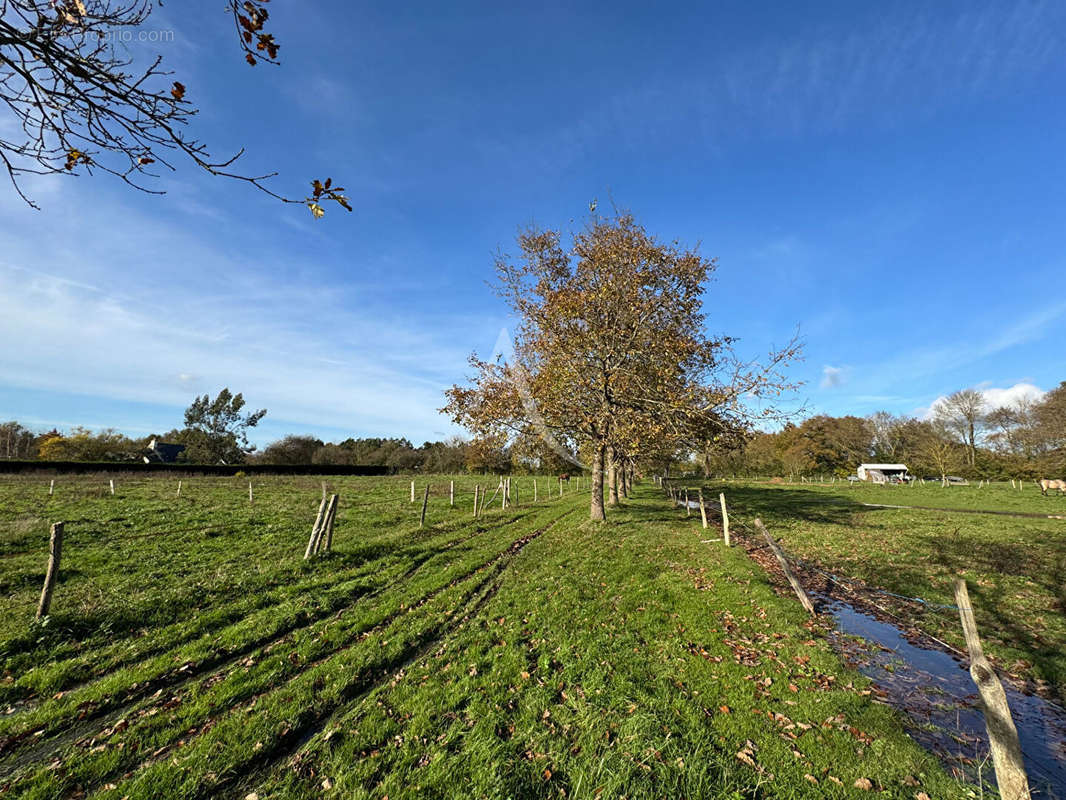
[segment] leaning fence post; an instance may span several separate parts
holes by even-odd
[[[50,530],[49,557],[45,579],[36,615],[38,621],[49,614],[51,601],[60,563],[64,522],[53,523]]]
[[[475,519],[478,514],[478,503],[480,488],[480,484],[475,484],[473,515]]]
[[[182,485],[182,481],[180,480],[179,479],[177,488],[176,497],[180,498],[181,491]]]
[[[49,496],[53,495],[55,481],[53,478],[50,482],[49,492]]]
[[[701,515],[702,527],[705,530],[708,526],[706,512],[702,490],[702,486],[698,490],[698,496]]]
[[[754,521],[755,527],[763,534],[784,572],[786,577],[806,610],[812,615],[816,613],[810,600],[792,570],[779,546],[771,536],[758,517]]]
[[[729,520],[724,493],[720,493],[720,501],[723,523],[723,533],[725,546],[729,547],[731,544],[730,539]]]
[[[323,547],[323,540],[327,532],[331,527],[336,513],[339,496],[334,494],[330,496],[322,522],[316,533],[312,548],[312,554],[316,554],[322,551]]]
[[[113,479],[109,479],[110,492],[111,496],[115,494],[115,490],[114,481]]]
[[[305,551],[304,560],[309,559],[313,553],[315,548],[315,544],[320,530],[323,524],[327,508],[327,501],[324,496],[320,503],[320,507]]]
[[[423,502],[422,506],[419,526],[420,528],[424,526],[428,502],[428,499],[430,488],[429,484],[427,484],[424,494]]]
[[[983,652],[965,580],[957,578],[955,582],[955,596],[970,658],[970,673],[979,691],[982,702],[999,793],[1003,800],[1028,800],[1030,793],[1017,731],[1010,712],[1003,687]]]
[[[325,541],[323,549],[328,552],[332,550],[332,541],[335,521],[339,505],[339,495],[335,494],[331,498],[329,511],[325,528]]]

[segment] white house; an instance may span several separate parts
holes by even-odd
[[[907,474],[907,467],[903,464],[878,464],[861,464],[857,469],[856,474],[860,480],[882,483],[893,478],[904,478]]]

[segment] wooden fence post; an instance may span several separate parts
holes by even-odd
[[[771,536],[758,517],[754,521],[755,527],[763,534],[784,572],[788,580],[803,606],[810,614],[814,615],[815,611],[812,603],[800,584],[779,546]]]
[[[535,478],[533,480],[534,500],[535,504],[536,503],[538,498],[537,495],[537,482]]]
[[[723,533],[725,546],[729,547],[731,544],[730,540],[729,519],[724,493],[720,493],[720,503],[723,522]]]
[[[339,495],[335,494],[331,496],[329,509],[327,515],[327,520],[325,528],[325,541],[323,549],[328,552],[332,550],[332,543],[335,520],[339,506]]]
[[[705,530],[708,526],[706,512],[702,490],[702,486],[698,490],[698,496],[701,515],[702,527]]]
[[[955,596],[970,658],[970,673],[979,691],[982,702],[999,793],[1003,800],[1028,800],[1030,793],[1018,736],[1001,683],[983,653],[965,580],[957,578],[955,582]]]
[[[49,556],[45,580],[36,615],[38,621],[49,614],[51,601],[60,564],[64,523],[59,522],[53,524],[50,531]]]
[[[410,487],[410,502],[415,502],[415,481],[412,479]]]
[[[483,513],[485,508],[490,506],[494,501],[496,496],[502,487],[502,478],[501,481],[498,485],[492,497],[486,501],[485,499],[487,495],[487,488],[482,494],[480,506],[478,514]]]
[[[320,503],[319,509],[305,552],[304,559],[308,560],[315,550],[315,546],[319,533],[324,522],[327,508],[327,501],[324,497]]]
[[[109,479],[110,492],[111,496],[115,494],[115,490],[114,481],[113,479]]]
[[[176,495],[176,497],[180,498],[181,490],[182,486],[182,482],[183,481],[179,480]]]
[[[427,485],[424,494],[423,502],[421,512],[419,527],[422,528],[425,520],[428,502],[430,487],[428,483]]]
[[[254,503],[253,492],[252,483],[253,482],[249,481],[248,488],[249,503]]]
[[[476,518],[478,514],[478,501],[479,497],[480,485],[476,484],[475,486],[473,514],[474,518]]]
[[[685,516],[689,518],[691,511],[689,504],[689,491],[687,487],[684,490],[684,496]]]
[[[454,507],[454,480],[450,480],[450,507]]]
[[[49,492],[49,496],[52,496],[54,491],[54,484],[55,482],[53,478],[50,482]]]

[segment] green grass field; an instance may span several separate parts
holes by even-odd
[[[179,499],[174,478],[118,478],[115,497],[97,475],[59,479],[52,498],[45,478],[0,479],[0,667],[0,793],[7,797],[205,798],[850,797],[965,797],[968,792],[904,735],[894,711],[873,702],[864,680],[837,660],[820,625],[808,620],[794,599],[779,596],[742,550],[704,543],[696,522],[674,511],[648,481],[604,526],[587,523],[587,493],[545,498],[544,478],[534,505],[531,478],[516,479],[520,505],[471,519],[473,477],[456,478],[457,508],[448,508],[447,478],[435,477],[426,528],[420,529],[406,478],[329,478],[341,498],[333,552],[306,562],[302,556],[321,494],[319,478],[255,478],[255,503],[248,503],[246,479],[185,478]],[[47,558],[48,523],[67,521],[62,570],[46,624],[32,621]],[[788,533],[802,543],[803,528]]]
[[[860,504],[910,505],[954,509],[977,509],[1066,516],[1066,496],[1043,496],[1031,482],[1019,492],[1008,483],[985,486],[856,486],[728,482],[705,485],[709,497],[725,491],[731,514],[743,522],[760,516],[791,553],[820,565],[831,573],[864,580],[874,587],[944,605],[954,605],[953,582],[956,575],[965,576],[986,650],[1005,668],[1023,678],[1045,683],[1047,692],[1061,702],[1066,701],[1066,519],[1029,518],[941,511],[874,508]],[[957,612],[912,606],[918,626],[951,643],[964,647]]]

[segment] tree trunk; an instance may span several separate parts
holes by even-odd
[[[609,445],[606,450],[607,466],[607,478],[609,494],[608,505],[613,506],[618,504],[619,495],[618,494],[618,464],[617,453],[613,445]]]
[[[604,484],[604,472],[605,446],[599,445],[595,447],[592,466],[590,519],[594,521],[602,521],[606,519],[603,494]]]

